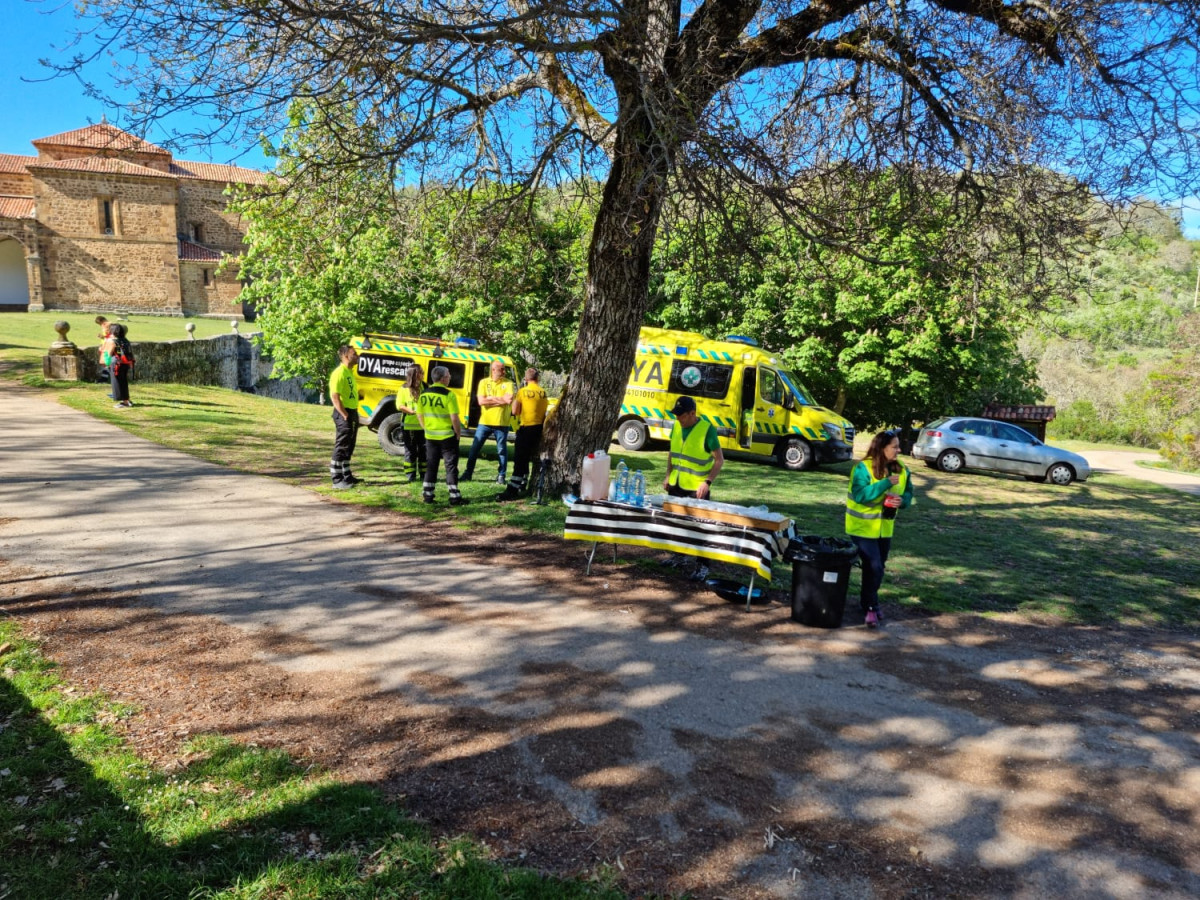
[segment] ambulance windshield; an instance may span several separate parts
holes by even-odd
[[[805,406],[815,406],[817,405],[813,400],[810,393],[791,373],[781,369],[778,373],[781,379],[794,396],[798,404]]]

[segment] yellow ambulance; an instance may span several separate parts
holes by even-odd
[[[481,411],[476,395],[478,383],[489,376],[492,361],[503,361],[508,377],[515,382],[513,362],[510,357],[479,351],[475,339],[459,338],[453,342],[430,338],[380,333],[367,333],[349,342],[359,354],[356,378],[360,399],[359,408],[360,421],[377,434],[381,448],[389,455],[403,456],[402,429],[403,415],[396,410],[395,400],[398,389],[403,385],[410,366],[417,365],[422,369],[424,381],[428,385],[431,368],[444,365],[450,372],[449,388],[466,414],[462,416],[464,433],[478,424]]]
[[[798,470],[851,459],[855,432],[853,425],[837,413],[818,405],[804,386],[779,359],[758,347],[752,339],[735,335],[712,341],[696,333],[644,327],[622,405],[616,433],[618,443],[627,450],[641,450],[650,438],[669,440],[674,417],[668,412],[681,394],[694,398],[700,416],[715,427],[723,449],[763,456],[772,456],[787,469]]]

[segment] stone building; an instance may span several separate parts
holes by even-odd
[[[37,156],[0,154],[0,310],[122,310],[179,315],[241,316],[240,285],[234,268],[216,273],[223,256],[240,254],[244,232],[238,217],[228,212],[225,191],[230,184],[262,184],[265,173],[235,166],[177,161],[169,152],[104,122],[32,141]]]

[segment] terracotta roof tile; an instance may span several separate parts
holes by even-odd
[[[21,174],[26,174],[26,168],[28,165],[36,162],[38,158],[35,156],[28,156],[13,154],[0,154],[0,173],[10,174],[14,173]]]
[[[170,156],[170,152],[105,122],[96,124],[31,141],[35,147],[48,146],[61,146],[105,150],[132,151],[136,152]]]
[[[988,405],[983,412],[984,417],[1001,420],[1020,421],[1053,421],[1057,415],[1055,406],[1033,405],[1009,406]]]
[[[212,250],[199,244],[185,240],[179,240],[179,257],[180,261],[219,263],[224,256],[221,252]]]
[[[69,171],[102,174],[127,175],[134,176],[173,179],[173,175],[115,157],[106,157],[95,156],[90,157],[30,163],[28,169],[35,170]]]
[[[0,219],[34,219],[34,198],[29,198],[6,196],[0,196]]]
[[[180,177],[226,183],[249,184],[258,184],[265,183],[267,174],[257,170],[235,166],[200,162],[177,161],[170,165],[171,173]]]

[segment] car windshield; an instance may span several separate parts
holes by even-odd
[[[778,373],[780,378],[794,396],[800,405],[809,406],[815,406],[816,404],[811,397],[811,393],[790,373],[784,370],[779,370]]]
[[[942,426],[949,420],[948,417],[942,417],[934,420],[921,427],[927,429],[936,429]]]

